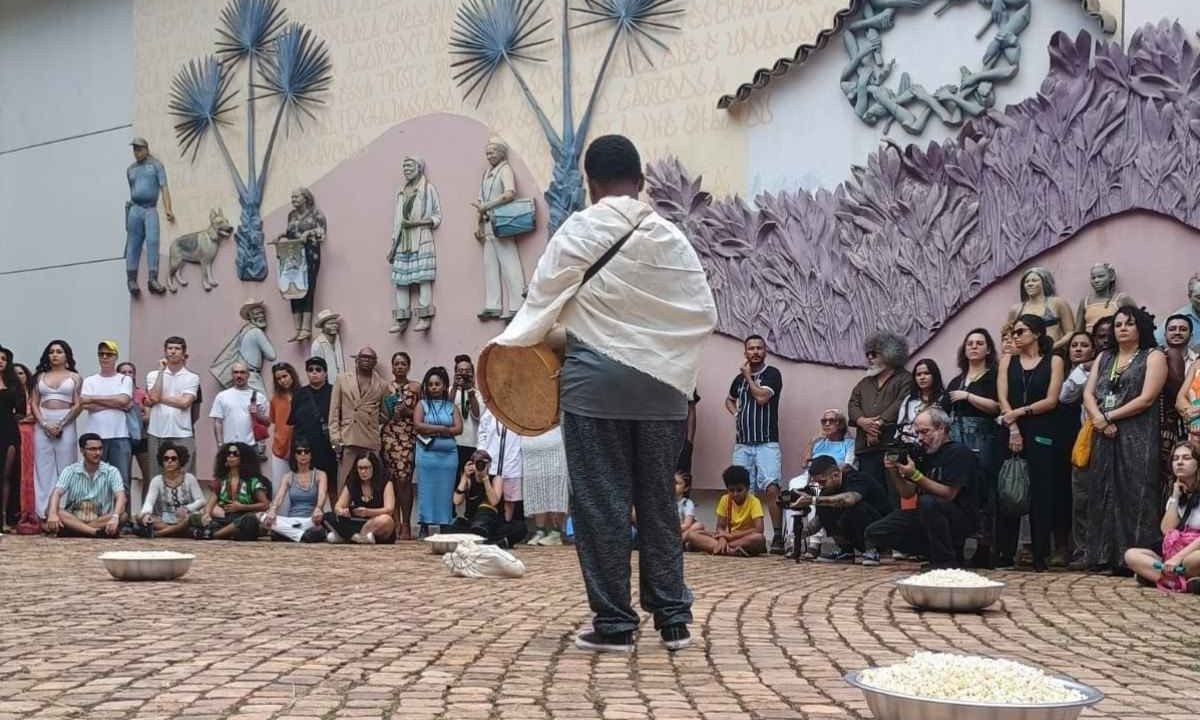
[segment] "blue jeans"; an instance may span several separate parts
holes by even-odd
[[[145,244],[148,272],[152,275],[158,272],[159,262],[159,220],[157,206],[145,206],[132,203],[127,206],[126,217],[127,240],[125,247],[126,272],[137,272],[143,247]]]
[[[132,457],[132,441],[128,438],[102,439],[102,456],[100,460],[116,467],[122,479],[126,496],[126,510],[131,516],[134,514],[130,507],[132,503],[130,474]]]
[[[779,443],[775,442],[750,444],[735,444],[732,456],[732,464],[748,469],[750,476],[750,491],[757,493],[763,492],[772,484],[779,486],[781,477],[781,453]]]

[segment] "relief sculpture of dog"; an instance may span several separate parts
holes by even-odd
[[[170,292],[177,293],[179,284],[185,286],[189,283],[183,279],[184,263],[198,263],[201,267],[201,279],[203,290],[209,291],[218,285],[212,274],[212,266],[221,242],[229,238],[234,230],[221,209],[210,210],[210,224],[207,229],[177,237],[172,241],[169,252],[169,270],[167,278],[167,285]]]

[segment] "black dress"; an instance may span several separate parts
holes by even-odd
[[[288,423],[293,426],[293,457],[295,443],[302,439],[309,443],[313,452],[313,466],[326,473],[330,497],[336,498],[338,471],[338,461],[329,437],[328,420],[333,386],[327,383],[319,389],[306,386],[295,390]]]
[[[0,462],[2,464],[9,447],[20,447],[20,438],[18,422],[26,413],[25,393],[18,387],[8,387],[0,390]],[[0,473],[4,469],[0,467]]]
[[[1021,417],[1016,423],[1022,437],[1023,448],[1021,455],[1028,462],[1030,479],[1030,529],[1035,565],[1044,565],[1048,557],[1054,510],[1055,456],[1056,433],[1054,412]],[[1019,356],[1012,356],[1007,369],[1007,399],[1011,408],[1016,409],[1027,406],[1044,399],[1048,396],[1052,372],[1052,355],[1043,356],[1034,368],[1026,370],[1022,367]],[[1006,561],[1014,558],[1019,536],[1020,516],[998,516],[996,520],[997,547],[999,555]],[[1002,458],[1010,457],[1007,447],[1008,435],[1002,431],[997,438],[1004,446]]]

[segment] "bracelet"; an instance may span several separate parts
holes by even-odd
[[[1167,500],[1166,504],[1167,506],[1176,505],[1178,504],[1178,498],[1177,498],[1173,496]]]

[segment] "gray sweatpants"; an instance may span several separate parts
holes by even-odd
[[[683,558],[672,476],[684,437],[686,421],[650,421],[597,419],[563,412],[562,428],[572,492],[572,513],[580,564],[597,633],[607,634],[637,630],[640,617],[631,609],[631,556],[630,507],[636,510],[639,551],[640,606],[654,615],[654,627],[691,622],[692,594],[683,581]]]

